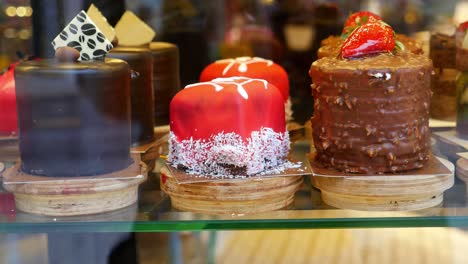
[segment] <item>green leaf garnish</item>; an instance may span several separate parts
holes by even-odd
[[[395,48],[398,50],[404,51],[406,49],[403,43],[397,40],[395,40]]]

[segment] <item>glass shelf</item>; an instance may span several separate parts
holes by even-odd
[[[169,197],[160,191],[157,176],[152,176],[140,187],[140,198],[138,204],[113,212],[93,215],[74,217],[48,217],[24,213],[20,211],[16,211],[0,206],[0,232],[31,233],[66,232],[161,232],[217,230],[268,229],[359,228],[425,227],[463,227],[468,226],[468,210],[465,184],[456,178],[454,187],[445,192],[443,204],[437,207],[417,211],[401,212],[383,212],[359,211],[336,209],[328,206],[322,202],[319,191],[311,186],[307,176],[305,183],[297,193],[293,208],[273,212],[250,215],[231,215],[215,216],[176,211],[171,208]],[[303,157],[309,148],[308,143],[297,143],[294,149],[294,157]],[[442,149],[452,149],[440,144],[447,144],[436,140],[433,152],[440,154]],[[11,201],[12,197],[8,193],[0,192],[0,199]],[[450,157],[453,153],[446,153],[445,157]]]

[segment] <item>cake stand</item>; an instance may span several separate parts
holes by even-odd
[[[29,213],[53,216],[68,216],[94,214],[112,211],[129,206],[137,201],[138,197],[138,187],[147,177],[147,168],[145,164],[139,160],[138,156],[133,156],[134,162],[127,168],[116,172],[102,175],[87,177],[46,177],[31,175],[24,173],[20,170],[21,162],[6,170],[3,175],[3,185],[5,189],[14,194],[16,206],[19,210]]]
[[[312,169],[314,173],[311,179],[312,184],[321,191],[322,198],[325,203],[334,207],[346,209],[378,211],[394,211],[417,210],[423,209],[439,205],[443,200],[443,193],[454,185],[454,165],[447,160],[433,157],[432,164],[428,169],[423,171],[415,170],[409,173],[403,175],[395,174],[389,174],[370,176],[343,175],[336,176],[337,172],[333,170],[323,171],[319,174],[312,164]],[[439,162],[448,169],[444,173],[443,170],[437,171],[436,167]]]
[[[299,188],[303,181],[302,176],[287,176],[266,178],[258,177],[246,179],[230,180],[221,180],[208,182],[180,183],[172,176],[168,168],[164,166],[161,170],[161,189],[170,196],[172,207],[182,211],[188,211],[207,214],[232,214],[236,215],[257,213],[277,210],[289,207],[294,201],[294,194]]]

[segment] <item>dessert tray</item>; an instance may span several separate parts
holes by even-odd
[[[431,156],[425,168],[401,173],[390,173],[379,175],[370,175],[348,174],[325,168],[314,162],[311,163],[313,174],[311,181],[313,186],[321,190],[321,197],[326,204],[339,208],[370,211],[374,210],[385,211],[417,210],[432,207],[440,204],[443,200],[443,193],[454,185],[454,165],[447,160]]]
[[[82,215],[99,213],[111,211],[126,207],[136,202],[138,197],[138,186],[147,179],[147,167],[137,156],[133,156],[134,160],[133,164],[123,170],[99,176],[85,177],[64,177],[56,178],[35,176],[23,173],[19,170],[21,163],[19,162],[14,166],[6,170],[3,174],[3,187],[8,191],[14,193],[15,199],[16,207],[22,211],[41,215],[64,216]]]
[[[264,212],[288,208],[294,201],[294,197],[296,192],[299,188],[303,181],[303,176],[297,176],[265,178],[256,177],[239,180],[225,180],[184,184],[179,184],[165,166],[161,171],[161,189],[171,197],[171,203],[173,208],[184,211],[209,214],[225,214],[234,215]]]

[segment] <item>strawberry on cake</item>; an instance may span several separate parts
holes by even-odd
[[[382,20],[379,16],[371,12],[367,11],[360,11],[352,14],[348,17],[344,24],[341,36],[331,36],[321,41],[321,46],[317,52],[317,55],[319,59],[324,57],[337,56],[340,54],[341,48],[344,42],[353,32],[361,26],[367,23],[377,22]],[[400,49],[405,49],[412,53],[418,54],[422,54],[423,52],[421,43],[405,35],[401,34],[395,34],[394,38],[396,45],[398,45]]]
[[[289,97],[289,81],[287,72],[279,65],[270,60],[258,57],[238,57],[236,58],[232,58],[219,60],[207,66],[202,72],[200,76],[200,82],[205,82],[210,81],[216,78],[234,77],[239,76],[266,80],[271,84],[278,88],[284,98],[286,117],[287,121],[292,120],[292,116],[291,103]]]
[[[284,113],[284,98],[278,89],[263,79],[252,79],[244,77],[232,77],[228,78],[218,78],[210,81],[188,85],[174,97],[170,105],[170,151],[167,159],[174,167],[185,170],[188,174],[196,174],[217,176],[234,175],[253,175],[269,169],[284,166],[289,149],[289,138],[286,128]]]
[[[316,159],[326,166],[342,171],[367,174],[402,171],[421,168],[429,158],[430,152],[429,140],[430,134],[428,123],[430,98],[431,94],[430,85],[432,66],[430,59],[423,55],[403,51],[397,48],[393,30],[390,26],[380,21],[361,24],[345,39],[337,57],[325,57],[312,63],[309,73],[313,81],[312,88],[315,109],[312,123],[314,144],[317,152]]]

